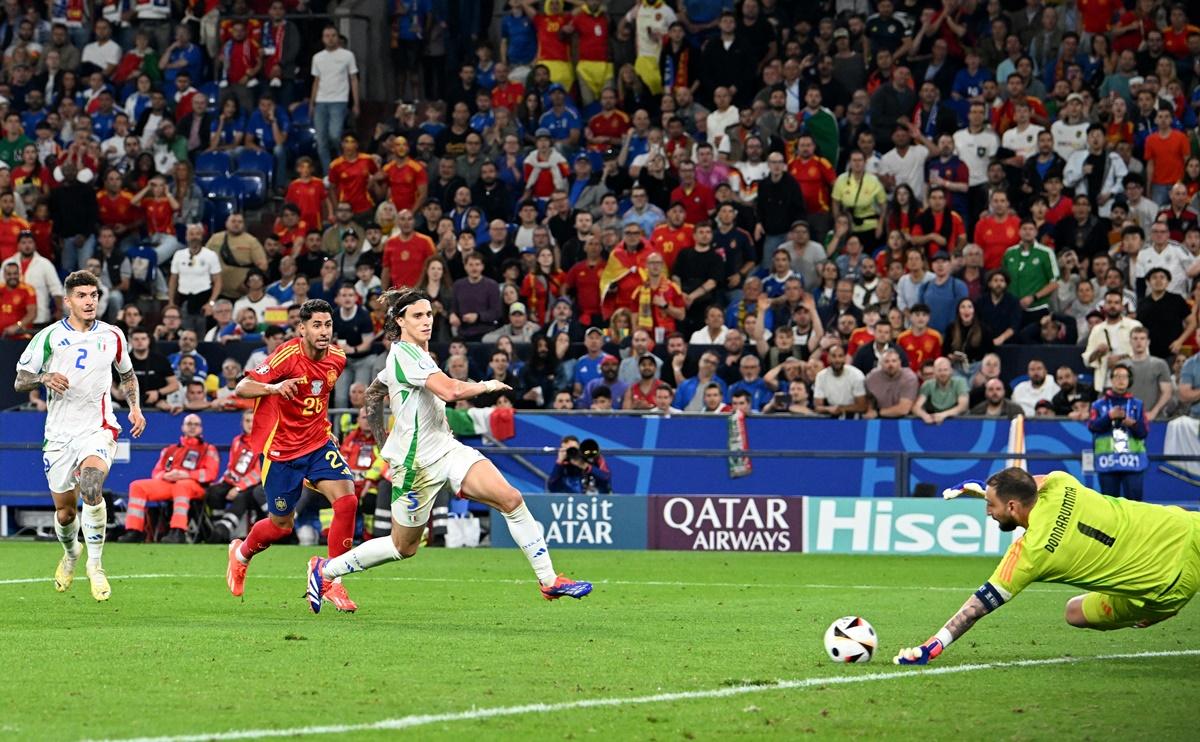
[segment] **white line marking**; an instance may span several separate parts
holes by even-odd
[[[594,585],[670,587],[770,588],[775,589],[849,590],[873,591],[892,590],[957,592],[973,592],[973,587],[894,585],[845,585],[814,583],[757,583],[615,580],[592,580]],[[523,579],[444,578],[413,576],[356,576],[354,580],[467,584],[502,584],[527,585],[531,580]],[[222,576],[217,574],[152,574],[108,575],[109,580],[158,579],[216,579]],[[0,586],[52,582],[52,577],[0,579]],[[252,575],[249,580],[297,580],[296,576],[284,575]],[[1059,593],[1068,588],[1028,588],[1022,592],[1036,592]]]
[[[775,681],[777,682],[700,690],[663,693],[642,696],[598,698],[547,704],[543,703],[478,709],[456,712],[415,715],[358,724],[310,726],[281,729],[255,729],[172,736],[131,738],[110,740],[104,742],[203,742],[207,740],[233,740],[349,733],[370,731],[407,729],[431,724],[567,711],[592,708],[602,708],[738,696],[747,694],[835,685],[845,685],[877,681],[947,675],[978,671],[1074,664],[1092,661],[1200,656],[1200,649],[1099,655],[1087,657],[1067,657],[944,666],[924,669],[899,670],[861,675],[847,675]]]

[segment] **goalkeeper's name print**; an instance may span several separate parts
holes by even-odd
[[[1062,539],[1066,532],[1076,503],[1076,490],[1072,487],[1066,487],[1062,503],[1046,543],[1043,548],[1050,553],[1054,553],[1060,544]]]

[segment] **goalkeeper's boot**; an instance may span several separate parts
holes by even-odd
[[[541,586],[541,593],[545,600],[556,600],[562,597],[571,597],[577,599],[581,599],[592,591],[592,584],[588,582],[571,580],[562,574],[558,574],[554,584],[549,586]]]
[[[54,577],[54,586],[56,591],[60,592],[64,592],[69,589],[72,584],[77,561],[82,552],[82,548],[77,548],[76,553],[73,555],[65,552],[57,565]]]
[[[104,569],[102,565],[97,562],[89,561],[87,565],[87,572],[91,585],[91,594],[96,601],[106,601],[110,598],[111,592],[111,588]]]
[[[236,597],[242,596],[244,592],[244,582],[248,565],[237,558],[237,552],[243,542],[241,539],[235,539],[228,545],[227,585],[232,595]]]
[[[323,600],[333,582],[324,578],[322,571],[329,559],[313,556],[307,564],[307,579],[305,596],[311,611],[315,614],[320,612]]]
[[[357,606],[349,597],[343,585],[340,581],[331,581],[324,595],[324,599],[332,603],[338,611],[352,613],[356,611]]]

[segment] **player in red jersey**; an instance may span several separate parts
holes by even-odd
[[[291,533],[294,523],[294,509],[306,483],[331,501],[334,514],[327,541],[330,558],[350,551],[357,508],[352,472],[341,457],[331,433],[327,413],[329,396],[346,365],[346,354],[332,343],[332,307],[324,300],[309,300],[300,307],[299,337],[280,345],[264,364],[248,371],[235,390],[239,397],[257,400],[251,438],[251,446],[263,452],[262,479],[269,517],[256,522],[244,541],[237,539],[230,543],[226,581],[233,596],[243,595],[246,569],[251,558]],[[357,608],[340,585],[333,585],[325,595],[341,611],[352,612]]]

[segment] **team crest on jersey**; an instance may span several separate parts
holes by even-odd
[[[266,362],[255,369],[255,373],[262,375],[266,375],[272,369]]]
[[[320,394],[323,387],[323,381],[319,380],[314,380],[311,384],[312,394],[316,395]]]
[[[327,385],[332,386],[335,384],[337,376],[333,370],[328,370],[326,376],[326,381]]]

